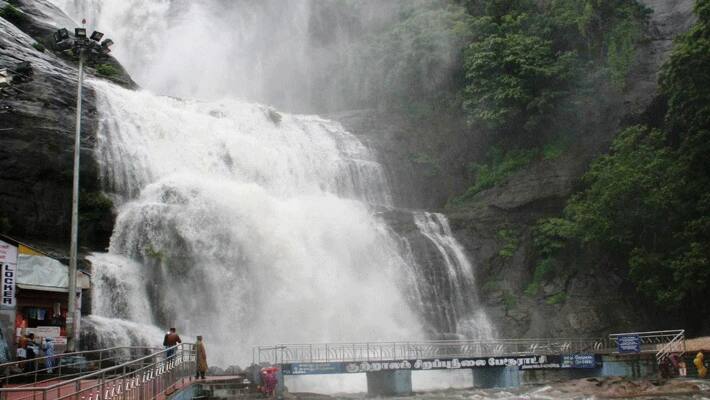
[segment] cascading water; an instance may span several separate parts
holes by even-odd
[[[79,19],[83,16],[109,30],[120,46],[116,54],[141,83],[158,92],[219,100],[199,101],[157,96],[145,91],[128,91],[100,81],[92,81],[100,117],[97,151],[105,190],[113,198],[118,214],[108,254],[94,254],[91,260],[94,270],[93,323],[100,339],[110,343],[117,329],[130,330],[131,338],[158,345],[163,337],[154,325],[174,325],[189,335],[205,335],[207,342],[220,349],[210,360],[219,365],[250,362],[251,345],[263,343],[421,339],[440,331],[463,337],[491,337],[491,325],[477,308],[472,268],[443,215],[404,211],[419,232],[416,242],[396,234],[379,215],[394,207],[381,165],[367,147],[335,122],[312,116],[281,114],[265,106],[220,97],[224,96],[273,100],[297,110],[308,98],[298,73],[318,68],[306,61],[315,51],[306,43],[311,1],[194,1],[53,0]],[[383,11],[380,2],[367,2],[373,10]],[[293,70],[282,68],[285,61],[296,60]],[[419,247],[427,248],[431,255],[418,257]],[[268,20],[287,14],[284,24]],[[338,38],[331,47],[338,48],[348,35]],[[391,10],[369,17],[383,19]]]
[[[336,123],[315,117],[285,115],[274,121],[262,106],[229,101],[218,103],[179,100],[121,89],[106,83],[94,81],[101,117],[98,148],[106,188],[110,188],[120,205],[109,256],[93,256],[97,270],[116,270],[115,264],[124,261],[127,283],[95,286],[95,298],[127,297],[144,300],[96,307],[99,313],[138,321],[172,323],[191,334],[201,334],[224,350],[217,362],[246,361],[252,344],[301,341],[366,340],[421,337],[421,324],[407,296],[407,281],[399,277],[412,275],[386,225],[376,217],[370,204],[387,204],[389,200],[382,170],[365,147]],[[152,288],[133,284],[138,274],[143,282],[158,282],[159,295],[151,296]],[[118,258],[116,254],[141,262],[143,269],[136,269],[134,261]]]
[[[438,281],[443,283],[443,289],[433,297],[446,298],[442,312],[445,317],[447,326],[451,327],[450,331],[455,332],[465,338],[493,338],[493,328],[485,313],[477,305],[478,300],[474,280],[473,267],[461,245],[453,235],[447,219],[442,213],[416,212],[414,216],[414,221],[420,232],[434,245],[441,260],[436,263],[445,268],[445,277],[428,284],[433,287]],[[437,268],[434,264],[425,266],[430,269]]]

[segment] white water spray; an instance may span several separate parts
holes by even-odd
[[[202,334],[221,349],[217,363],[246,362],[252,344],[302,341],[354,341],[421,337],[421,324],[412,305],[405,298],[408,288],[396,284],[411,273],[386,225],[375,216],[370,204],[387,204],[388,193],[382,172],[365,147],[338,124],[315,117],[284,115],[279,122],[272,120],[262,106],[233,102],[209,103],[178,100],[123,89],[94,80],[101,116],[98,151],[106,184],[121,205],[109,251],[144,264],[140,272],[126,259],[124,274],[139,274],[143,280],[159,283],[160,297],[125,307],[129,319],[150,322],[146,315],[152,315],[192,335]],[[94,289],[97,297],[123,296],[146,297],[146,288],[124,283],[133,293],[119,294],[115,286],[105,293],[101,284]],[[100,269],[114,269],[119,257],[95,256],[94,265]],[[96,310],[105,313],[114,309],[101,307]]]
[[[469,337],[491,337],[491,328],[483,312],[476,311],[472,267],[442,214],[414,213],[414,223],[440,256],[420,264],[407,242],[392,232],[375,210],[394,207],[383,171],[370,150],[337,123],[316,117],[280,114],[266,107],[223,97],[269,100],[296,109],[310,102],[315,89],[323,99],[332,88],[315,87],[311,77],[322,73],[334,49],[347,49],[349,27],[335,22],[337,34],[327,51],[313,47],[310,29],[318,29],[327,19],[313,26],[313,1],[283,2],[279,0],[220,2],[216,1],[120,0],[52,0],[78,20],[87,16],[91,27],[107,31],[117,43],[114,53],[141,84],[156,92],[212,100],[198,101],[156,96],[146,91],[132,92],[96,80],[91,83],[96,92],[101,121],[97,148],[105,190],[111,195],[119,211],[109,253],[94,255],[96,320],[107,326],[109,317],[149,324],[174,325],[191,335],[201,334],[220,351],[212,360],[222,364],[249,362],[251,344],[289,342],[388,340],[420,338],[438,328],[423,322],[423,311],[445,314],[447,332]],[[364,2],[361,29],[395,15],[396,7],[379,2]],[[429,282],[431,261],[446,272]]]

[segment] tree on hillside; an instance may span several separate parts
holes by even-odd
[[[615,256],[621,266],[628,268],[629,276],[643,295],[669,310],[684,310],[690,313],[704,313],[710,310],[710,304],[707,300],[707,289],[710,285],[710,165],[710,84],[710,0],[697,0],[696,11],[699,19],[691,31],[677,40],[675,48],[661,75],[661,94],[668,100],[665,126],[660,129],[640,126],[627,129],[616,138],[609,154],[595,161],[584,178],[586,189],[572,198],[566,207],[564,223],[548,221],[542,225],[564,227],[565,233],[556,236],[575,237],[583,243],[600,245],[607,252]],[[549,234],[556,235],[553,229]]]

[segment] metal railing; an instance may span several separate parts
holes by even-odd
[[[270,346],[258,346],[253,348],[253,360],[254,364],[271,363],[275,364],[325,362],[350,362],[423,359],[477,357],[527,355],[546,355],[568,353],[589,353],[602,352],[608,349],[608,342],[603,339],[500,339],[498,340],[471,340],[392,342],[353,343],[301,344],[289,344]]]
[[[635,332],[621,333],[609,335],[609,340],[613,347],[617,347],[617,342],[620,337],[638,336],[639,338],[641,352],[655,352],[658,361],[672,353],[684,353],[686,348],[685,339],[685,330],[663,330],[661,331]]]
[[[150,354],[160,350],[161,348],[133,346],[123,346],[111,348],[64,353],[51,356],[42,356],[0,364],[0,385],[3,387],[13,384],[21,386],[35,386],[39,384],[80,376],[98,370]]]
[[[65,399],[84,400],[153,400],[177,384],[193,376],[195,372],[195,357],[193,344],[181,344],[176,347],[174,355],[168,356],[170,350],[166,349],[132,360],[80,375],[68,380],[48,381],[31,386],[21,386],[0,388],[0,400],[61,400]]]
[[[681,357],[686,351],[685,332],[684,330],[680,330],[671,340],[671,341],[661,346],[656,355],[657,362],[659,362],[673,353],[680,353]]]
[[[684,330],[657,331],[613,334],[604,338],[507,339],[475,340],[458,340],[352,343],[294,344],[284,344],[269,346],[258,346],[253,348],[253,364],[265,364],[344,362],[380,361],[423,359],[504,356],[569,354],[580,353],[609,354],[617,351],[617,339],[623,336],[639,336],[641,353],[656,353],[657,358],[672,352],[685,352],[685,341]]]

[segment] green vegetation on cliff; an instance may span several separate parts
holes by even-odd
[[[622,86],[634,58],[634,51],[649,11],[634,0],[599,1],[595,0],[558,0],[540,3],[530,0],[469,0],[463,2],[474,15],[473,30],[474,39],[468,46],[464,54],[466,84],[464,92],[464,107],[470,123],[481,123],[502,133],[512,135],[538,135],[549,124],[561,102],[575,86],[586,83],[579,78],[601,68],[606,71],[609,79]]]
[[[542,2],[531,0],[417,0],[400,2],[400,11],[395,23],[371,34],[354,48],[360,60],[376,72],[363,84],[376,89],[368,102],[375,102],[381,107],[404,112],[415,118],[426,118],[438,113],[463,113],[471,125],[481,125],[500,133],[517,136],[536,135],[540,128],[547,125],[562,101],[584,80],[580,77],[602,70],[604,78],[622,87],[635,55],[635,47],[641,36],[649,11],[635,0],[553,0]]]
[[[635,50],[640,40],[650,11],[635,0],[596,1],[560,0],[541,2],[530,0],[460,0],[470,15],[470,40],[463,51],[462,66],[463,82],[458,96],[465,117],[470,126],[488,133],[490,139],[503,155],[497,160],[490,158],[487,164],[473,163],[472,183],[466,192],[452,199],[449,205],[461,205],[473,200],[477,193],[501,183],[510,175],[533,161],[537,156],[522,164],[508,161],[521,159],[520,154],[543,154],[543,159],[553,159],[561,156],[570,140],[570,133],[582,130],[579,119],[589,100],[598,95],[600,87],[611,87],[618,91],[624,90],[625,82],[636,56]]]
[[[617,266],[626,270],[642,295],[669,309],[681,309],[687,312],[704,312],[708,310],[707,289],[710,284],[710,154],[710,72],[710,0],[698,0],[696,4],[697,22],[690,32],[678,39],[674,50],[661,75],[661,96],[666,100],[667,110],[665,121],[661,126],[635,126],[625,129],[615,140],[609,153],[596,160],[583,178],[584,189],[569,200],[563,218],[549,219],[541,222],[542,240],[553,246],[574,241],[582,245],[600,247],[603,253],[613,256]]]
[[[11,4],[6,4],[4,7],[0,8],[0,16],[15,25],[21,25],[27,23],[28,19],[26,15],[20,10]]]

